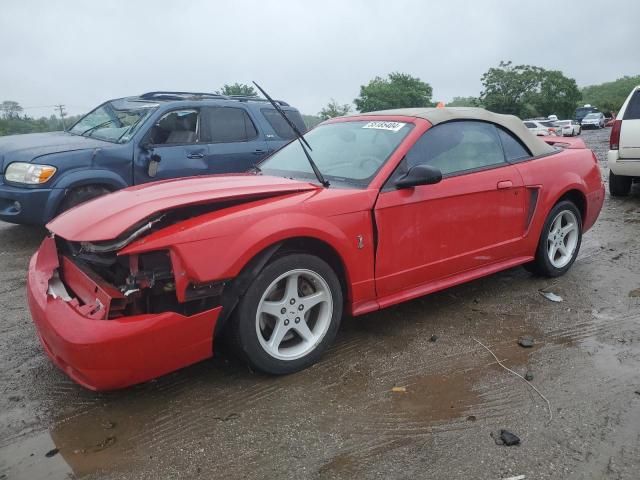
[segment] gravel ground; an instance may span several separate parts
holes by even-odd
[[[79,478],[99,479],[218,478],[232,479],[295,478],[448,478],[501,479],[524,474],[527,479],[637,479],[640,457],[640,252],[637,241],[640,224],[640,188],[626,199],[607,199],[599,221],[585,236],[579,258],[568,274],[555,280],[536,278],[517,268],[367,316],[345,320],[336,343],[320,363],[299,374],[278,378],[255,375],[233,361],[218,357],[132,389],[108,394],[95,394],[78,387],[53,366],[40,350],[26,305],[24,287],[28,259],[44,235],[44,230],[0,223],[0,479]],[[520,374],[532,373],[534,386],[550,401],[552,420],[546,402],[522,380],[504,370],[472,337],[488,345],[503,363]],[[603,170],[609,129],[583,132],[583,140],[598,154]],[[490,434],[505,428],[521,437],[520,446],[497,445]],[[556,304],[539,295],[541,288],[561,295],[565,301]],[[521,335],[532,335],[536,344],[526,350],[516,344]]]

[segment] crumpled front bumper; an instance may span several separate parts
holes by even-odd
[[[113,390],[149,380],[212,356],[214,328],[223,307],[217,307],[188,317],[174,312],[131,316],[108,320],[92,319],[82,314],[77,302],[66,300],[48,293],[50,281],[59,267],[59,260],[54,239],[48,236],[30,261],[27,285],[29,307],[42,345],[53,362],[76,382],[92,390]]]

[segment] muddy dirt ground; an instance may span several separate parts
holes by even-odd
[[[518,268],[367,316],[345,320],[336,343],[320,363],[298,374],[277,378],[255,375],[233,360],[216,358],[137,387],[113,393],[96,394],[78,387],[52,365],[40,348],[27,310],[24,290],[27,262],[44,234],[43,230],[0,223],[0,479],[81,478],[99,479],[250,478],[395,478],[500,479],[524,474],[527,479],[638,479],[640,461],[640,189],[627,199],[607,199],[598,223],[585,235],[579,258],[568,274],[555,280],[537,278]],[[554,419],[550,421],[546,402],[518,378],[504,370],[472,337],[486,343],[514,372],[534,374],[531,383],[549,400]],[[586,143],[597,152],[606,178],[605,158],[609,129],[582,133]],[[498,446],[490,434],[504,428],[521,437],[521,446]],[[535,346],[527,350],[516,344],[520,335],[533,335]],[[541,288],[559,295],[565,300],[556,304],[539,295]],[[405,387],[405,392],[392,392],[393,387]]]

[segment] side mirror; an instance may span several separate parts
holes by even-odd
[[[140,147],[143,150],[147,152],[153,152],[154,147],[152,142],[148,142],[141,144]]]
[[[406,174],[398,179],[395,183],[395,187],[398,189],[409,188],[422,185],[436,184],[442,180],[442,174],[439,169],[428,165],[416,165],[409,170]]]
[[[157,153],[153,153],[152,149],[151,154],[148,166],[148,173],[149,177],[155,177],[157,174],[158,169],[161,158]]]

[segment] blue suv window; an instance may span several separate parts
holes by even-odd
[[[291,128],[278,112],[272,108],[262,108],[261,112],[265,118],[280,138],[288,140],[295,138],[295,134]],[[302,133],[306,133],[306,127],[300,113],[294,110],[285,110],[284,112],[288,119],[292,121],[300,131]]]
[[[258,135],[257,129],[246,111],[242,108],[224,107],[205,107],[202,112],[201,141],[207,143],[221,143],[244,142],[256,138]]]

